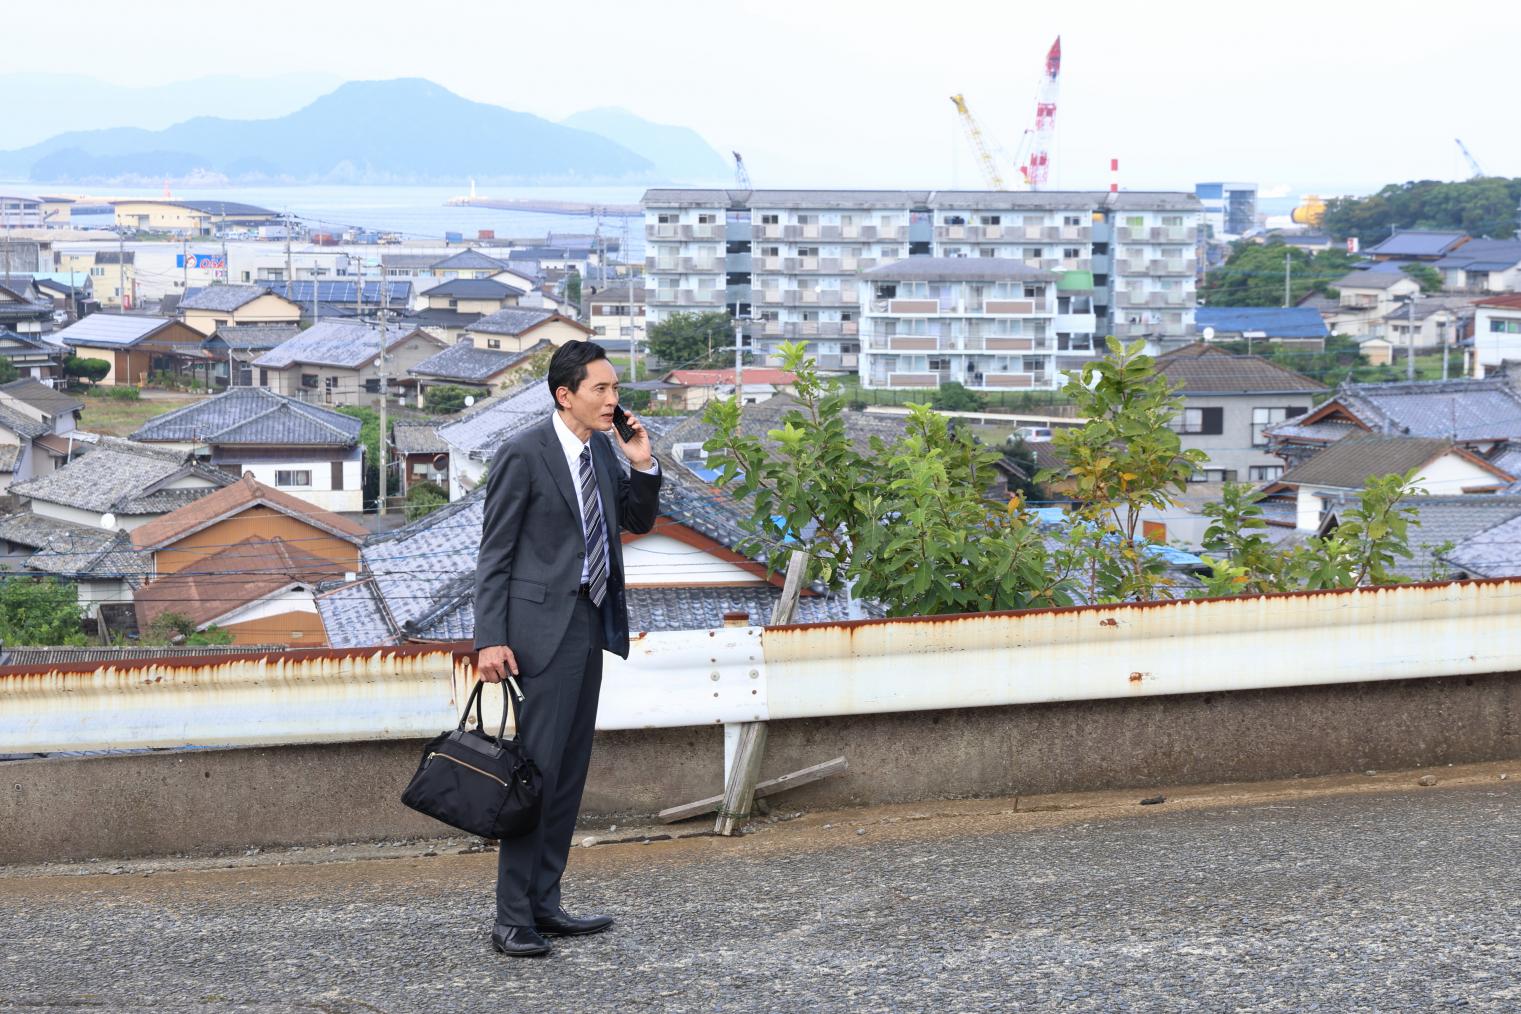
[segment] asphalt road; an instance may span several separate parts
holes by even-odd
[[[0,1011],[321,1011],[810,1011],[1396,1011],[1521,1009],[1521,799],[1511,781],[1355,794],[1291,794],[1138,807],[1131,796],[1121,805],[1055,813],[1013,813],[990,805],[949,817],[899,808],[812,815],[733,841],[708,838],[576,849],[566,899],[574,911],[613,911],[621,923],[607,935],[561,942],[546,960],[505,959],[490,953],[487,938],[494,855],[453,854],[293,865],[0,878]]]

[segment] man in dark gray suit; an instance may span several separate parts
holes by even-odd
[[[633,435],[625,441],[612,426],[619,381],[603,349],[592,342],[572,341],[554,352],[547,380],[558,410],[548,418],[505,442],[490,464],[476,581],[475,636],[480,677],[498,683],[509,673],[518,678],[527,702],[518,720],[525,748],[543,774],[543,816],[535,831],[500,843],[493,947],[513,956],[543,955],[551,949],[543,935],[583,935],[608,929],[611,916],[572,917],[561,906],[560,887],[589,764],[605,649],[627,658],[630,646],[619,529],[647,533],[656,521],[660,477],[646,429],[630,416]],[[625,477],[610,439],[617,439],[633,470]]]

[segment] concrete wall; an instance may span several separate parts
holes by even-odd
[[[1521,673],[1460,677],[772,722],[762,777],[771,777],[843,754],[850,761],[850,772],[773,798],[777,806],[814,807],[1281,778],[1521,757]],[[403,808],[397,800],[419,757],[422,743],[405,741],[20,761],[0,766],[0,863],[165,853],[448,833],[444,827]],[[588,824],[643,815],[722,790],[722,728],[711,726],[599,733],[583,809]]]

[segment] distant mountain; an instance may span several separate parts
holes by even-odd
[[[25,100],[8,102],[5,116],[0,119],[0,150],[35,144],[61,132],[131,126],[149,130],[161,129],[195,116],[217,115],[235,119],[267,118],[285,115],[302,107],[341,84],[341,79],[330,74],[288,74],[260,79],[227,75],[210,76],[151,87],[127,87],[76,74],[18,73],[0,75],[0,94]]]
[[[649,160],[667,181],[678,182],[727,183],[732,176],[732,166],[728,159],[712,148],[696,131],[685,127],[653,123],[621,108],[603,107],[579,112],[561,121],[564,125],[598,134],[623,146]]]
[[[649,181],[660,177],[652,161],[604,137],[502,107],[469,101],[425,79],[348,82],[295,112],[273,119],[249,120],[197,117],[159,131],[130,128],[68,132],[19,150],[0,153],[0,178],[11,176],[52,183],[155,183],[165,178],[224,177],[230,182],[357,183],[453,183],[472,177],[487,183]]]

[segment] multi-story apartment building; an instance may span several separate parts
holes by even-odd
[[[873,294],[862,274],[912,256],[1005,260],[1030,271],[1051,273],[1050,291],[1061,274],[1069,298],[1085,298],[1093,329],[1085,334],[1056,329],[1053,303],[1050,352],[1075,351],[1070,343],[1114,331],[1130,337],[1181,338],[1191,335],[1200,204],[1192,194],[1099,192],[651,190],[645,194],[648,316],[651,325],[674,313],[726,310],[739,322],[756,362],[776,366],[780,341],[804,339],[823,370],[860,370],[862,320]],[[1049,357],[1043,370],[1011,370],[1057,383]],[[1064,333],[1070,348],[1056,347]]]

